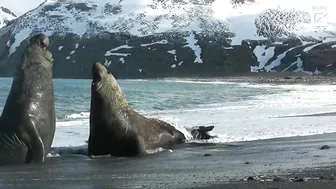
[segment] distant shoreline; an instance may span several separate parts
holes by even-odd
[[[193,81],[198,82],[226,82],[249,83],[257,83],[262,84],[260,83],[275,84],[323,84],[332,85],[336,84],[336,76],[309,75],[303,73],[283,72],[278,72],[274,73],[253,73],[239,74],[227,76],[203,77],[194,77],[190,76],[180,77],[161,77],[153,78],[149,77],[139,78],[117,78],[117,80],[175,80]],[[86,79],[91,80],[91,78],[53,78],[56,79]],[[0,77],[1,78],[14,78],[12,77]]]
[[[217,81],[222,82],[228,82],[251,83],[257,83],[262,84],[260,83],[275,84],[323,84],[332,85],[336,84],[336,76],[329,76],[311,75],[296,73],[265,73],[259,74],[250,73],[252,74],[237,75],[233,76],[213,77],[206,78],[200,77],[176,77],[158,78],[164,80],[178,80],[182,79],[188,81],[194,81],[215,82]]]

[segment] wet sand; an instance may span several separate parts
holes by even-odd
[[[284,138],[235,143],[219,144],[187,145],[177,149],[132,158],[125,158],[103,157],[90,159],[85,156],[75,155],[47,158],[47,163],[39,165],[35,164],[16,166],[6,166],[0,167],[0,189],[15,188],[32,188],[36,189],[45,188],[70,188],[92,189],[101,188],[107,189],[112,188],[297,188],[335,188],[336,158],[336,133],[311,136]],[[323,145],[329,145],[322,150]]]
[[[300,115],[286,116],[282,116],[276,118],[283,118],[298,117],[314,117],[329,116],[336,116],[336,112],[327,112],[325,113],[308,114]]]

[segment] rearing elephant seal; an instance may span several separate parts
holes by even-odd
[[[91,89],[90,127],[90,133],[88,143],[88,155],[134,156],[142,153],[149,149],[161,148],[169,148],[177,144],[183,143],[186,137],[179,131],[167,123],[156,119],[150,119],[143,116],[134,111],[128,104],[121,89],[113,76],[107,70],[101,63],[94,63],[92,70],[93,79]]]
[[[30,40],[28,47],[24,53],[21,64],[18,65],[13,81],[12,86],[0,119],[0,165],[9,164],[20,164],[34,162],[42,163],[50,149],[54,137],[55,129],[55,115],[54,92],[52,77],[52,54],[46,49],[49,43],[48,37],[42,34],[34,35]]]

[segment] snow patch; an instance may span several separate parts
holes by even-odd
[[[183,62],[184,61],[182,61],[177,64],[180,66],[181,66]]]
[[[131,49],[134,47],[126,45],[122,45],[122,46],[117,47],[110,50],[110,52],[117,51],[121,49]]]
[[[75,53],[77,51],[72,50],[70,53],[70,55]]]
[[[314,72],[315,76],[316,75],[323,73],[316,68]]]
[[[297,65],[299,60],[300,62],[301,60],[300,56],[297,60],[298,61],[295,61],[281,72],[285,72],[286,71],[294,65],[296,64]]]
[[[63,49],[63,46],[59,46],[58,49],[59,51]]]
[[[147,44],[141,44],[142,47],[151,46],[151,45],[160,44],[168,44],[168,41],[166,40],[162,40],[160,41],[159,41]]]
[[[334,45],[332,45],[331,48],[336,48],[336,44]]]
[[[121,56],[125,57],[130,55],[132,54],[126,53],[113,53],[109,51],[108,50],[105,54],[105,56]]]
[[[280,65],[281,64],[281,60],[286,56],[287,52],[288,52],[296,48],[299,48],[297,47],[293,47],[289,49],[283,53],[277,56],[277,59],[272,62],[272,63],[267,66],[265,66],[265,70],[268,72],[272,71],[272,69]]]
[[[222,47],[227,50],[234,49],[231,45],[230,47]]]
[[[303,48],[303,52],[307,52],[314,48],[315,47],[320,45],[323,43],[319,43],[317,44],[316,44],[309,46],[304,49]]]
[[[197,45],[198,40],[195,39],[195,35],[191,32],[189,36],[190,37],[184,37],[184,38],[187,42],[188,44],[182,47],[187,47],[191,48],[194,52],[196,56],[195,61],[194,59],[194,63],[203,63],[203,60],[201,58],[201,49],[199,45]]]
[[[75,49],[76,49],[80,46],[79,45],[77,42],[75,45]]]
[[[258,66],[251,66],[251,72],[258,72],[259,70],[264,68],[267,63],[274,55],[275,51],[275,47],[268,47],[268,48],[264,45],[260,46],[256,46],[253,52],[257,58],[257,60],[259,64]]]
[[[329,37],[324,39],[323,38],[322,43],[324,43],[332,42],[336,41],[336,37]],[[335,24],[335,21],[334,22]]]
[[[22,41],[29,37],[30,33],[32,32],[30,28],[26,29],[28,28],[24,29],[20,31],[15,35],[14,39],[14,43],[10,46],[9,51],[9,55],[7,56],[9,56],[14,53],[19,45],[20,45]]]
[[[306,73],[310,75],[313,75],[313,73],[308,71],[305,71],[303,68],[303,61],[299,56],[296,61],[295,61],[290,65],[281,72],[283,72],[287,71],[289,68],[295,65],[297,66],[297,70],[296,68],[293,72],[299,72]],[[316,69],[314,73],[315,74],[319,74],[319,71]]]
[[[176,64],[173,64],[172,66],[171,64],[171,68],[176,68]]]
[[[272,44],[279,45],[283,44],[283,42],[275,42]]]
[[[301,72],[306,73],[310,75],[314,75],[313,74],[312,72],[304,71],[303,66],[303,61],[299,56],[296,62],[297,64],[297,69],[293,71],[296,72]]]
[[[170,50],[168,51],[167,52],[174,55],[176,54],[176,50]]]
[[[106,67],[109,67],[112,62],[111,59],[109,62],[106,58],[104,64]]]
[[[120,62],[124,64],[125,62],[125,60],[122,56],[119,60]]]
[[[167,52],[174,55],[174,61],[177,61],[176,50],[171,50],[167,51]]]
[[[70,56],[67,56],[66,59],[70,59]]]
[[[139,69],[139,72],[142,72],[142,69]]]

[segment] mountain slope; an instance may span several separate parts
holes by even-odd
[[[4,27],[9,21],[16,18],[17,16],[8,9],[4,7],[0,6],[0,28]]]
[[[52,43],[50,49],[54,55],[55,63],[55,77],[89,78],[92,61],[99,60],[103,62],[116,77],[132,78],[137,77],[196,76],[218,76],[230,74],[253,72],[292,71],[305,72],[311,74],[323,73],[328,74],[333,73],[334,46],[336,39],[336,23],[329,19],[326,27],[319,28],[312,24],[311,13],[303,8],[294,8],[279,5],[275,0],[172,0],[139,0],[135,2],[128,0],[116,0],[112,1],[104,0],[47,0],[44,4],[15,20],[12,24],[1,30],[2,34],[0,41],[0,75],[10,75],[18,56],[22,51],[28,37],[38,32],[42,32],[50,36]],[[1,46],[5,46],[6,50],[1,51]],[[321,56],[325,59],[321,64]]]

